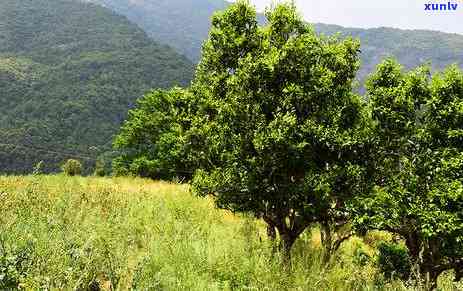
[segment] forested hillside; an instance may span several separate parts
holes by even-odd
[[[1,0],[0,6],[0,171],[14,173],[30,172],[37,161],[44,160],[45,170],[57,170],[59,164],[66,158],[75,157],[82,159],[88,165],[92,164],[97,156],[110,149],[113,137],[134,101],[152,88],[161,88],[188,84],[194,68],[191,62],[168,47],[154,42],[146,36],[145,32],[130,22],[123,16],[119,16],[107,9],[93,4],[67,0]]]
[[[214,11],[220,10],[229,5],[226,1],[219,0],[114,0],[84,0],[102,4],[129,18],[145,30],[152,37],[173,47],[194,61],[198,60],[203,40],[207,37],[211,17]],[[361,56],[362,64],[359,74],[359,79],[363,80],[382,59],[387,56],[394,56],[407,68],[413,68],[424,62],[431,61],[435,68],[441,69],[452,63],[463,63],[463,36],[432,31],[417,31],[386,28],[370,29],[360,29],[346,28],[334,25],[315,24],[315,28],[318,32],[330,35],[339,32],[344,36],[351,36],[360,38],[362,52]]]
[[[230,4],[222,0],[79,0],[96,3],[112,9],[118,13],[126,16],[132,21],[136,23],[142,28],[155,40],[170,45],[195,62],[199,60],[200,53],[203,40],[207,37],[210,25],[210,18],[215,11],[223,10]]]
[[[442,69],[450,65],[456,63],[463,66],[463,35],[443,33],[435,31],[415,30],[404,30],[389,28],[361,29],[357,28],[345,28],[337,25],[315,24],[316,31],[329,35],[338,33],[342,36],[352,36],[361,40],[361,57],[362,63],[359,73],[359,78],[363,80],[366,75],[374,71],[375,66],[387,57],[394,56],[405,68],[411,69],[429,61],[434,69]]]

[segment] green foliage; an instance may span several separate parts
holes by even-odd
[[[96,157],[110,150],[114,134],[126,116],[127,110],[135,104],[135,100],[153,88],[167,88],[177,85],[187,86],[193,71],[192,63],[167,47],[151,42],[141,29],[104,8],[79,1],[51,0],[25,1],[4,0],[0,3],[0,106],[0,132],[2,139],[0,146],[0,167],[3,171],[12,173],[29,173],[37,162],[45,160],[44,172],[54,172],[59,170],[59,163],[64,159],[79,155],[87,172],[94,167]],[[199,60],[201,44],[207,37],[210,26],[210,15],[230,5],[222,1],[154,1],[94,0],[99,4],[103,4],[136,23],[157,41],[171,45],[194,60]],[[382,28],[372,30],[350,29],[334,26],[316,25],[316,30],[330,35],[338,31],[345,35],[359,37],[363,44],[359,77],[362,81],[383,56],[394,55],[409,69],[426,60],[431,60],[434,68],[442,68],[451,63],[459,62],[463,45],[462,37],[435,32],[394,30]],[[263,22],[263,15],[257,15],[259,22]]]
[[[82,164],[77,160],[73,159],[69,159],[64,163],[62,167],[62,171],[67,175],[69,176],[73,176],[80,175],[82,172]]]
[[[378,249],[379,252],[377,261],[379,268],[380,272],[384,274],[387,279],[393,279],[398,278],[407,281],[411,274],[411,263],[408,251],[405,247],[395,243],[383,242],[379,244]]]
[[[128,119],[123,125],[119,134],[115,139],[114,146],[121,154],[113,164],[113,171],[118,174],[128,174],[156,179],[165,179],[170,180],[174,178],[189,179],[193,172],[194,164],[188,162],[188,146],[186,142],[186,132],[189,128],[194,110],[194,99],[189,91],[177,88],[168,91],[160,90],[154,91],[146,95],[138,101],[136,108],[130,111]]]
[[[97,176],[102,177],[106,175],[107,173],[106,174],[105,164],[104,160],[98,159],[96,162],[95,168],[94,171],[94,175]]]
[[[3,237],[0,237],[0,288],[3,290],[12,290],[18,287],[22,279],[26,276],[31,264],[31,256],[33,252],[33,248],[30,242],[23,246],[19,246],[17,243],[13,248],[6,245]]]
[[[386,60],[370,78],[367,86],[373,117],[377,124],[376,131],[375,151],[372,160],[376,172],[374,176],[376,186],[373,192],[360,200],[361,208],[357,223],[371,229],[385,230],[401,236],[405,242],[413,263],[418,265],[422,278],[428,278],[434,287],[437,279],[442,272],[453,269],[458,273],[463,265],[463,184],[463,154],[463,146],[461,135],[463,128],[462,110],[463,98],[463,74],[457,67],[451,67],[444,72],[431,76],[427,67],[422,67],[410,72],[404,72],[395,61]],[[457,273],[456,280],[461,277]]]
[[[359,65],[358,55],[359,43],[351,39],[341,41],[335,38],[318,37],[310,26],[304,23],[291,4],[282,4],[267,12],[268,25],[259,28],[254,8],[245,1],[239,1],[224,12],[215,14],[209,38],[204,46],[202,59],[198,67],[192,89],[199,105],[196,115],[188,135],[193,145],[196,140],[197,163],[202,167],[193,178],[193,190],[200,195],[213,194],[219,207],[236,212],[245,212],[262,218],[272,227],[277,227],[287,257],[293,244],[301,233],[312,223],[323,223],[329,233],[323,241],[329,252],[340,247],[331,234],[346,226],[349,218],[349,200],[366,185],[363,180],[365,170],[357,154],[362,148],[369,125],[363,112],[364,106],[360,97],[352,93],[352,84]]]
[[[45,164],[44,172],[59,172],[59,161],[78,156],[83,161],[85,172],[89,173],[94,168],[97,157],[111,149],[112,140],[128,111],[142,95],[153,88],[166,88],[176,85],[188,85],[193,73],[193,66],[186,58],[174,52],[171,48],[155,43],[139,28],[123,17],[115,14],[108,9],[79,1],[54,0],[21,1],[5,0],[0,2],[0,132],[2,139],[0,145],[0,170],[11,173],[30,173],[37,162],[43,160]]]

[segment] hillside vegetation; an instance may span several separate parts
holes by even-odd
[[[192,76],[193,66],[187,59],[166,46],[155,43],[146,36],[145,32],[122,16],[117,15],[107,9],[93,4],[62,0],[40,0],[28,1],[4,0],[0,3],[0,167],[2,172],[29,173],[38,161],[45,160],[45,170],[54,171],[65,158],[74,157],[83,158],[87,166],[94,163],[95,157],[111,149],[112,138],[137,98],[153,88],[164,88],[176,85],[187,85]]]
[[[387,283],[377,271],[375,245],[388,237],[379,233],[368,236],[363,240],[354,237],[343,247],[330,267],[326,269],[321,267],[321,249],[318,229],[308,230],[297,244],[293,254],[293,272],[289,274],[281,269],[278,256],[270,258],[272,243],[268,240],[261,222],[248,217],[236,217],[228,212],[216,210],[210,200],[197,198],[189,195],[188,186],[133,178],[71,178],[59,175],[54,176],[0,177],[0,289],[14,288],[18,285],[27,290],[106,290],[129,290],[304,290],[406,290],[407,284],[399,281]],[[454,290],[448,276],[442,276],[440,282],[441,290]]]
[[[325,24],[315,24],[315,29],[320,33],[331,35],[338,32],[345,36],[352,36],[360,39],[362,46],[362,52],[361,56],[362,64],[359,74],[359,79],[363,80],[384,57],[394,56],[408,69],[416,67],[424,62],[431,61],[435,69],[441,69],[450,64],[457,63],[462,64],[463,56],[463,35],[443,33],[435,31],[405,30],[387,28],[367,29],[357,29]],[[222,0],[176,0],[172,1],[146,0],[142,1],[122,0],[85,0],[105,5],[118,13],[126,16],[145,30],[150,36],[159,41],[168,44],[187,56],[194,61],[198,61],[203,41],[207,38],[211,17],[214,12],[226,8],[230,4]],[[264,17],[260,14],[259,19],[263,21]]]
[[[126,17],[143,28],[155,41],[167,44],[194,61],[199,60],[202,43],[207,37],[210,25],[210,18],[214,12],[225,9],[230,3],[222,0],[116,0],[76,0],[96,3],[109,8]]]

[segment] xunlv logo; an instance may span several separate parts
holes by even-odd
[[[430,3],[424,4],[425,6],[425,11],[456,11],[458,8],[458,3],[455,3],[449,2],[447,3]]]

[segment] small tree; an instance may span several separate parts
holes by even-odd
[[[81,175],[82,169],[82,164],[77,160],[73,159],[69,159],[63,164],[62,169],[62,170],[66,175],[71,176]]]
[[[371,101],[373,117],[377,123],[376,136],[376,154],[373,160],[376,170],[376,186],[372,194],[361,199],[362,208],[356,220],[359,225],[371,229],[385,230],[399,235],[404,239],[413,263],[417,265],[422,276],[429,279],[432,288],[437,287],[437,278],[443,271],[453,269],[457,272],[457,279],[461,279],[461,272],[463,265],[463,92],[463,74],[455,67],[449,69],[443,74],[438,74],[431,79],[428,67],[424,67],[405,74],[394,60],[387,60],[377,68],[376,73],[372,75],[367,84],[368,96]]]
[[[106,174],[105,164],[104,160],[100,159],[99,159],[96,161],[94,173],[95,176],[104,177]]]
[[[324,242],[329,255],[344,239],[344,235],[334,239],[333,232],[346,226],[349,221],[349,202],[355,193],[363,188],[364,169],[358,155],[363,146],[365,132],[368,128],[361,99],[352,93],[352,84],[358,68],[359,43],[350,39],[345,41],[317,36],[311,27],[303,22],[292,4],[282,4],[267,12],[268,25],[262,28],[257,25],[255,9],[245,1],[239,1],[227,10],[214,16],[209,39],[204,45],[203,54],[193,85],[193,92],[198,100],[198,113],[188,133],[189,142],[196,146],[198,162],[203,167],[194,176],[192,189],[201,195],[215,195],[217,207],[237,212],[246,212],[262,218],[270,227],[278,230],[285,261],[289,262],[291,248],[298,237],[311,223],[321,223],[326,236]]]

